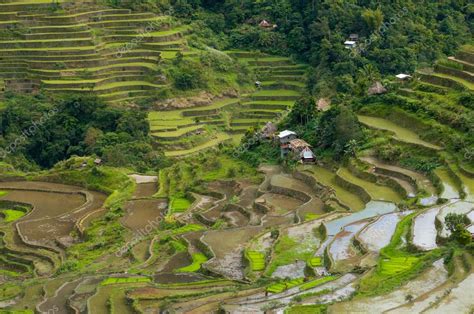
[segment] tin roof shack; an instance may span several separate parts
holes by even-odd
[[[288,130],[284,130],[286,131],[283,131],[278,134],[278,138],[280,143],[281,152],[281,156],[284,157],[287,155],[290,150],[289,145],[292,140],[296,139],[297,135],[295,132]]]
[[[397,75],[396,74],[396,78],[400,80],[401,81],[406,81],[412,78],[412,76],[407,74],[401,73]]]
[[[311,150],[311,145],[309,144],[305,141],[301,139],[293,139],[295,140],[291,140],[289,144],[289,148],[295,157],[295,158],[299,158],[302,163],[314,163],[315,161],[315,157],[312,151]]]
[[[357,42],[355,41],[348,40],[344,42],[344,45],[346,49],[352,49],[356,47],[357,46]]]
[[[269,30],[277,28],[277,25],[271,23],[266,20],[262,20],[259,24],[259,25],[261,28]]]
[[[300,159],[303,164],[311,164],[316,162],[316,159],[314,153],[308,148],[307,148],[303,150],[300,155]]]

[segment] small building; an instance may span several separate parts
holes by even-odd
[[[314,163],[316,160],[314,153],[308,148],[307,148],[303,150],[300,155],[301,162],[305,164],[312,163]]]
[[[278,137],[281,145],[282,144],[288,145],[292,140],[296,139],[297,135],[295,132],[288,130],[284,130],[278,134]]]
[[[102,160],[98,158],[94,160],[94,164],[97,166],[101,165],[102,164]]]
[[[265,126],[262,128],[261,133],[263,138],[269,139],[273,138],[275,133],[276,133],[277,129],[276,125],[271,122],[267,122]]]
[[[357,34],[350,34],[349,36],[349,40],[352,41],[357,42],[359,39],[359,35]]]
[[[383,86],[381,82],[377,81],[368,89],[368,95],[379,95],[383,94],[387,92],[387,89]]]
[[[279,143],[280,141],[281,155],[283,157],[285,157],[288,153],[290,151],[289,144],[292,140],[296,139],[297,136],[295,132],[288,130],[287,130],[280,132],[278,135]]]
[[[346,49],[353,49],[357,46],[357,42],[356,41],[348,40],[344,42],[344,45]]]
[[[320,98],[317,102],[317,109],[320,111],[325,111],[329,109],[330,109],[331,104],[331,100],[327,98]]]
[[[259,24],[260,27],[264,29],[273,29],[277,27],[277,25],[271,23],[266,20],[262,20]]]
[[[298,154],[302,152],[306,149],[308,149],[312,146],[305,141],[301,139],[294,139],[289,142],[289,146],[290,150]]]
[[[289,144],[289,148],[296,158],[299,158],[302,163],[311,163],[315,162],[315,157],[312,151],[311,150],[311,145],[309,144],[305,141],[301,139],[293,139],[295,140],[291,140]]]
[[[396,78],[402,81],[406,81],[412,78],[412,76],[407,74],[401,73],[397,75],[396,74]]]
[[[262,85],[261,81],[257,81],[255,82],[255,86],[257,89],[261,88],[261,83]]]

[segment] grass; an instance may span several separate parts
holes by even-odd
[[[282,282],[274,284],[271,285],[266,288],[266,291],[272,293],[280,293],[296,286],[300,285],[304,283],[304,278],[299,278],[291,280]]]
[[[315,280],[302,284],[299,289],[302,291],[308,290],[320,285],[324,284],[324,283],[332,281],[338,278],[338,276],[327,276],[325,277],[319,278]]]
[[[187,225],[186,225],[177,229],[174,229],[172,232],[173,235],[179,235],[187,233],[192,232],[200,231],[205,229],[203,226],[195,224],[189,224]]]
[[[106,279],[101,282],[101,286],[113,285],[114,284],[121,284],[140,283],[144,283],[151,282],[151,279],[147,277],[122,277],[124,278],[118,277],[111,277]]]
[[[208,261],[207,257],[202,253],[197,253],[192,255],[193,263],[185,267],[174,270],[177,272],[196,272],[200,270],[202,264]]]
[[[282,235],[279,240],[275,246],[274,253],[274,257],[267,271],[268,275],[274,272],[277,267],[290,264],[298,260],[306,260],[310,259],[313,255],[317,247],[318,243],[314,241],[309,236],[304,242],[298,242],[286,235]]]
[[[192,202],[186,198],[184,197],[174,197],[171,199],[170,206],[170,210],[172,214],[175,213],[180,213],[186,211],[192,204]]]
[[[203,144],[194,147],[190,149],[180,150],[170,151],[166,151],[165,154],[166,157],[180,157],[189,155],[214,147],[223,142],[230,140],[231,138],[228,134],[222,133],[218,133],[216,137],[213,139],[208,141]]]
[[[21,218],[27,214],[23,211],[10,209],[3,209],[5,210],[0,210],[5,216],[4,222],[8,223],[11,222],[15,221]]]
[[[251,270],[254,271],[263,271],[265,268],[265,254],[261,252],[255,251],[246,251],[245,254],[246,257],[249,261]]]
[[[323,314],[327,313],[327,305],[296,305],[298,306],[293,306],[286,309],[284,313],[287,314]]]
[[[321,257],[313,257],[308,260],[308,265],[312,267],[316,267],[323,266],[323,262]]]

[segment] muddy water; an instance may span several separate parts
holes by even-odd
[[[278,194],[270,193],[265,193],[262,197],[268,205],[269,205],[275,210],[270,214],[275,215],[284,215],[290,211],[294,211],[304,203],[300,200],[296,199],[286,196]]]
[[[229,222],[232,226],[237,227],[242,227],[248,225],[249,221],[249,219],[241,213],[237,211],[231,211],[233,212],[228,212],[224,214],[224,216]]]
[[[105,200],[106,195],[95,192],[87,192],[90,197],[88,206],[82,207],[87,200],[82,188],[73,186],[41,182],[0,182],[1,189],[9,190],[9,194],[0,199],[32,204],[34,208],[30,213],[22,218],[16,223],[25,240],[31,244],[56,247],[56,239],[68,236],[74,229],[76,221],[90,213],[100,208]]]
[[[157,191],[158,187],[157,182],[152,182],[148,183],[144,183],[138,184],[136,185],[136,189],[134,193],[134,198],[141,198],[152,197]]]
[[[69,282],[63,285],[56,291],[54,296],[46,300],[37,307],[43,313],[50,313],[52,312],[60,314],[66,314],[70,313],[70,308],[67,303],[68,301],[67,299],[73,294],[74,290],[80,283],[81,279],[71,282]]]
[[[324,168],[317,166],[315,166],[310,168],[306,168],[312,176],[314,176],[318,182],[321,182],[322,184],[331,188],[335,191],[336,197],[338,199],[344,204],[350,207],[353,211],[357,211],[362,210],[365,206],[365,204],[360,197],[353,193],[345,189],[336,183],[335,179],[336,175],[332,172]]]
[[[156,200],[135,200],[127,202],[125,208],[126,212],[125,216],[120,221],[127,227],[133,230],[140,230],[145,228],[148,226],[157,227],[156,223],[159,222],[162,216],[166,212],[167,206],[167,201],[158,199]]]
[[[293,178],[291,175],[287,174],[277,174],[279,175],[274,175],[271,179],[271,185],[287,188],[298,191],[303,192],[309,195],[313,195],[313,190],[308,186],[302,182],[298,180]]]
[[[8,194],[0,199],[5,200],[21,202],[31,204],[36,208],[31,213],[31,214],[21,220],[28,220],[49,217],[54,217],[74,210],[84,204],[86,200],[84,196],[79,194],[71,194],[53,193],[30,191],[10,190]]]
[[[244,267],[242,257],[243,248],[252,238],[262,230],[262,227],[244,227],[246,228],[210,231],[204,235],[203,240],[212,250],[216,257],[205,263],[205,267],[222,274],[227,277],[234,279],[244,279],[243,269]]]

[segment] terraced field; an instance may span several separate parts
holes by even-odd
[[[196,153],[219,145],[226,142],[239,143],[242,136],[248,129],[262,126],[269,121],[274,121],[298,99],[304,89],[305,65],[297,64],[288,58],[271,56],[260,53],[240,51],[229,51],[227,54],[249,67],[254,73],[256,80],[261,82],[261,87],[251,93],[243,94],[238,98],[228,98],[216,99],[210,104],[168,111],[150,112],[149,118],[152,135],[163,148],[166,156],[173,157],[181,157]]]
[[[10,91],[31,93],[39,90],[55,93],[81,92],[86,93],[93,92],[109,103],[116,104],[127,104],[155,94],[169,83],[158,72],[162,60],[173,57],[177,52],[186,49],[186,42],[184,35],[188,32],[187,28],[176,24],[170,16],[157,16],[151,13],[138,13],[125,9],[113,9],[100,5],[98,1],[47,1],[1,1],[0,27],[3,31],[0,40],[0,80],[5,86],[5,90]]]

